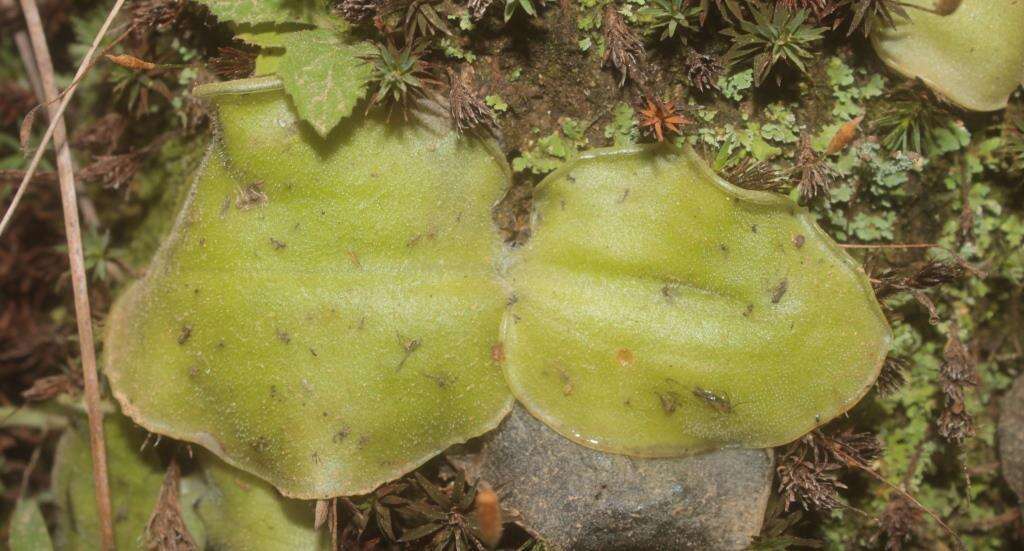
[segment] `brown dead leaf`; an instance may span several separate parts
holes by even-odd
[[[21,395],[26,401],[33,402],[46,401],[62,394],[68,394],[71,396],[77,396],[81,389],[82,383],[80,378],[73,378],[71,375],[64,374],[45,377],[36,380],[30,388],[22,392]]]
[[[20,127],[19,134],[19,141],[22,151],[28,152],[29,150],[31,134],[36,117],[40,109],[41,105],[37,105],[30,110],[25,116]]]
[[[179,501],[180,470],[175,459],[171,459],[155,507],[146,527],[146,548],[152,551],[196,551],[198,547],[188,530],[182,517]]]
[[[156,64],[138,58],[128,54],[107,54],[105,57],[112,62],[122,67],[135,71],[148,71],[156,68]]]
[[[825,153],[827,155],[831,155],[839,152],[846,148],[853,140],[856,136],[858,128],[865,115],[861,115],[843,124],[837,131],[829,143]]]
[[[331,500],[317,500],[315,507],[315,512],[314,529],[318,530],[323,526],[327,519],[329,510],[329,505],[331,504]]]

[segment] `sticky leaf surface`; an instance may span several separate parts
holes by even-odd
[[[506,297],[493,276],[501,245],[490,219],[490,209],[508,184],[508,167],[486,143],[459,137],[444,118],[421,111],[408,122],[390,125],[373,117],[346,120],[325,142],[301,123],[280,89],[256,91],[215,94],[221,129],[175,228],[142,280],[121,296],[109,319],[106,341],[106,370],[116,396],[127,413],[150,430],[203,445],[232,464],[268,480],[287,496],[307,498],[363,493],[412,469],[448,446],[488,431],[507,412],[512,400],[492,356]]]
[[[1004,108],[1010,95],[1024,79],[1024,3],[1017,0],[964,0],[952,15],[942,16],[919,9],[908,9],[909,21],[899,20],[895,28],[877,27],[871,38],[878,54],[890,67],[911,78],[920,78],[942,95],[964,108],[980,111],[989,111]],[[910,4],[931,9],[936,2],[932,0],[909,0]]]
[[[889,330],[863,272],[816,227],[808,214],[783,196],[740,190],[717,178],[691,150],[633,149],[589,152],[541,182],[535,204],[535,226],[530,242],[517,252],[507,275],[515,295],[503,324],[506,375],[514,394],[533,414],[570,439],[598,449],[647,456],[669,456],[728,446],[767,447],[790,441],[851,407],[871,385],[888,350]]]

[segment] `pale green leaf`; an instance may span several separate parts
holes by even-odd
[[[952,15],[940,16],[923,9],[909,9],[910,21],[899,21],[894,28],[878,26],[871,36],[875,49],[886,64],[908,77],[921,79],[940,94],[964,108],[979,111],[992,111],[1006,107],[1008,99],[1024,78],[1024,2],[1017,0],[976,0],[964,2]],[[934,0],[909,0],[914,7],[929,8],[934,4]]]
[[[325,136],[344,118],[350,115],[357,102],[366,95],[367,86],[372,73],[372,66],[362,58],[374,52],[373,46],[365,41],[352,44],[342,42],[333,32],[322,30],[292,32],[284,36],[285,53],[280,62],[278,73],[301,118],[310,123],[320,135]]]
[[[326,527],[320,530],[314,528],[314,502],[288,499],[281,496],[274,487],[254,476],[229,466],[208,452],[201,451],[198,456],[206,489],[195,508],[205,530],[207,549],[284,551],[289,550],[330,550],[330,530]]]
[[[220,21],[229,21],[242,24],[278,23],[310,23],[313,19],[318,8],[317,2],[310,0],[197,0],[207,6]]]
[[[507,276],[515,295],[503,325],[506,378],[513,392],[529,411],[568,438],[599,450],[647,456],[671,456],[724,447],[773,447],[790,441],[848,410],[871,388],[890,344],[889,328],[862,269],[814,224],[811,215],[781,195],[743,190],[720,180],[691,149],[637,147],[585,152],[539,183],[534,199],[536,224],[530,241],[518,250]]]
[[[115,542],[118,549],[143,549],[145,528],[154,506],[163,480],[164,470],[156,451],[150,446],[143,452],[139,451],[146,438],[146,432],[121,415],[106,415],[104,421],[105,439],[108,459],[112,506],[115,512],[114,519]],[[52,474],[52,482],[57,508],[56,547],[67,550],[97,550],[100,536],[98,515],[93,484],[88,430],[84,417],[75,417],[74,423],[62,436],[57,446]]]
[[[10,551],[43,551],[52,550],[53,546],[37,501],[31,498],[21,498],[17,503],[10,520],[9,535],[9,545]]]
[[[276,81],[265,78],[217,84],[196,91],[216,103],[220,131],[178,222],[142,280],[125,292],[108,318],[105,346],[106,370],[115,396],[139,423],[159,433],[200,444],[293,497],[316,498],[362,493],[405,473],[449,446],[493,429],[511,405],[511,397],[491,354],[507,298],[493,273],[501,251],[490,210],[509,184],[509,170],[495,143],[460,137],[445,114],[416,109],[408,122],[388,124],[381,113],[347,119],[326,139],[317,138],[299,119]]]

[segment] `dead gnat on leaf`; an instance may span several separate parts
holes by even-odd
[[[236,191],[235,205],[237,209],[243,211],[262,206],[268,202],[268,198],[263,189],[263,182],[256,181]]]

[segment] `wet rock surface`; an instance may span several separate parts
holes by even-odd
[[[728,450],[679,459],[639,459],[603,453],[576,444],[552,431],[518,405],[500,427],[487,438],[477,466],[480,475],[498,490],[503,506],[516,520],[551,544],[567,550],[743,549],[760,530],[772,480],[772,462],[769,450]]]
[[[999,450],[1003,476],[1012,490],[1017,494],[1019,499],[1024,503],[1024,376],[1020,376],[1011,389],[1002,400],[1000,418],[998,430]]]

